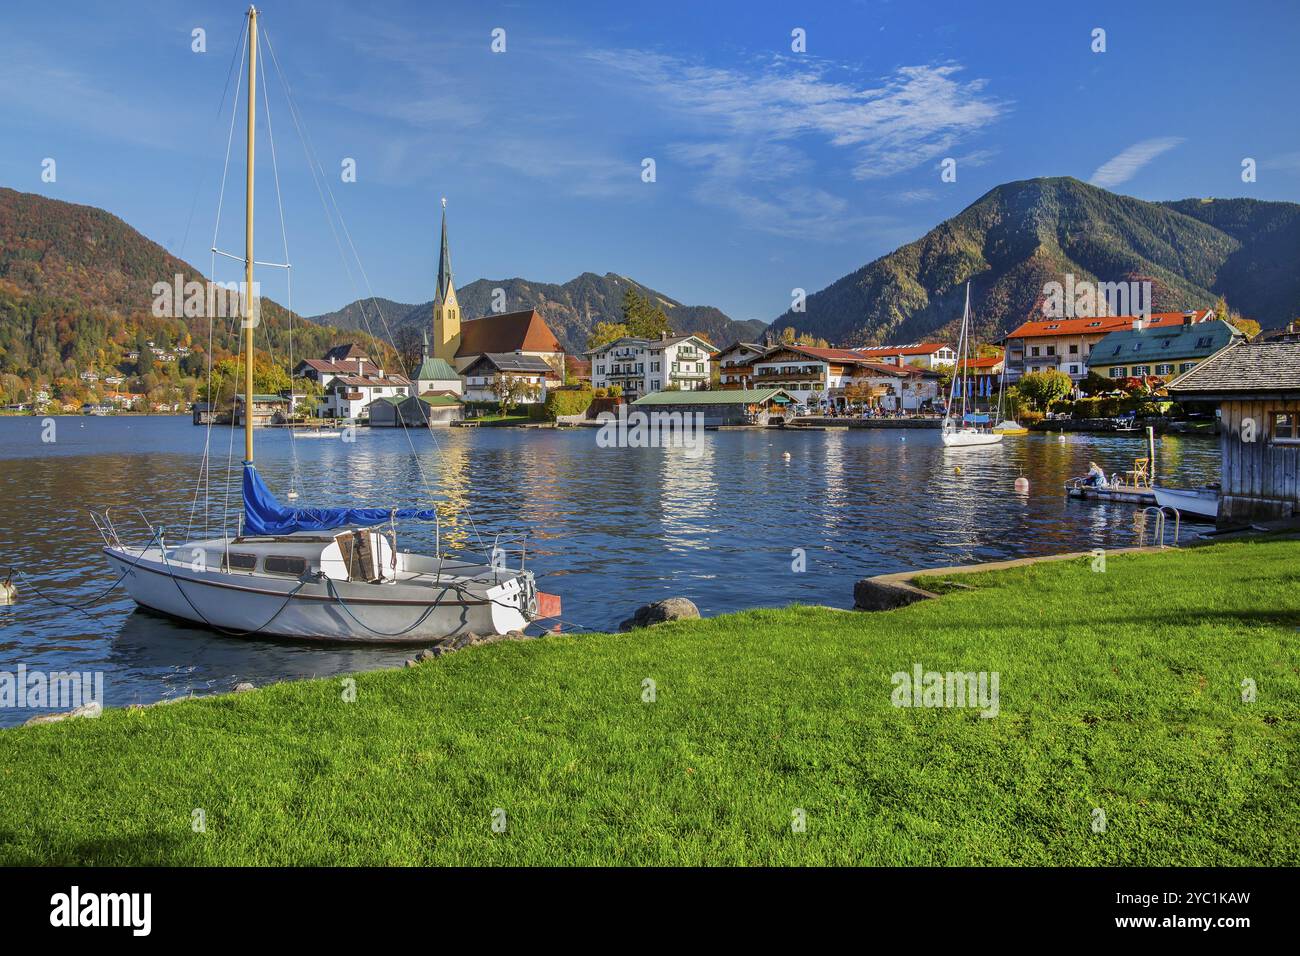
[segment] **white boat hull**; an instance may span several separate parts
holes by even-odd
[[[978,431],[971,429],[949,430],[945,429],[941,436],[944,445],[948,447],[958,447],[988,445],[1002,443],[1003,435],[999,433]]]
[[[1194,516],[1209,521],[1216,521],[1218,516],[1219,497],[1217,491],[1190,489],[1179,489],[1152,487],[1158,506],[1174,508],[1184,516]]]
[[[525,628],[530,621],[528,610],[537,603],[531,573],[503,572],[498,583],[487,586],[462,583],[442,585],[311,580],[215,570],[197,570],[172,556],[165,562],[157,548],[140,550],[109,547],[104,550],[115,572],[124,575],[123,585],[134,600],[144,607],[237,636],[290,638],[329,642],[366,643],[429,643],[442,638],[466,634],[501,634]]]

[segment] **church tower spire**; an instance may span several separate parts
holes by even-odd
[[[451,268],[446,216],[446,200],[444,196],[442,203],[441,243],[437,276],[437,284],[433,305],[433,357],[444,359],[455,367],[455,356],[461,343],[459,307],[456,296]]]

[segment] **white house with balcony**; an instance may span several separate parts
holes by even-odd
[[[355,420],[368,418],[368,406],[377,399],[389,397],[405,398],[414,392],[413,382],[403,376],[397,375],[389,377],[369,377],[346,375],[337,375],[332,378],[318,408],[323,418]]]
[[[713,345],[696,335],[673,336],[665,332],[657,339],[623,337],[586,353],[591,362],[592,387],[598,389],[619,385],[628,401],[653,393],[670,389],[687,391],[707,388],[710,382],[712,357],[719,351]]]

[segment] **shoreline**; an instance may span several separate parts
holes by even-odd
[[[749,864],[786,859],[791,806],[806,809],[809,827],[800,858],[818,865],[1262,865],[1300,862],[1291,834],[1300,820],[1281,771],[1300,757],[1291,725],[1300,696],[1300,661],[1291,638],[1300,611],[1291,576],[1300,542],[1266,538],[1114,557],[1101,575],[1083,563],[1060,560],[975,574],[956,592],[896,610],[868,613],[801,605],[668,623],[623,634],[560,635],[474,647],[411,667],[301,681],[0,733],[0,761],[25,770],[5,782],[11,796],[0,808],[0,862],[131,865],[401,864]],[[996,713],[899,706],[893,686],[914,668],[1001,674]],[[1252,576],[1251,594],[1213,572],[1226,561]],[[1104,839],[1088,828],[1096,806],[1111,823]],[[1242,675],[1258,679],[1259,699],[1242,700]],[[510,821],[507,835],[492,833],[494,807]],[[192,808],[206,812],[207,833],[190,828]],[[1205,787],[1205,781],[1231,777],[1234,787]]]

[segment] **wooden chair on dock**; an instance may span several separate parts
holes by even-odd
[[[1150,488],[1152,484],[1152,479],[1150,471],[1150,458],[1143,457],[1134,460],[1134,468],[1126,474],[1129,484],[1135,487],[1141,487]]]

